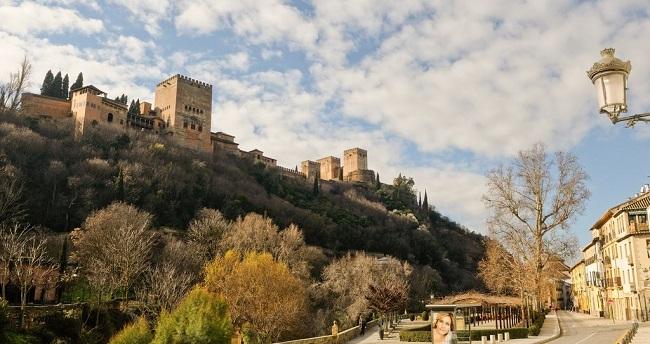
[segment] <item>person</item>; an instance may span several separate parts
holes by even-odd
[[[359,320],[360,334],[363,335],[364,335],[365,331],[365,323],[362,315],[359,316]]]
[[[453,313],[439,313],[436,318],[433,328],[433,344],[457,344],[458,342],[454,332],[454,328]]]

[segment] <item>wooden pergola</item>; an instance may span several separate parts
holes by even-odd
[[[458,329],[482,328],[508,329],[515,327],[522,322],[523,306],[519,298],[508,296],[484,294],[476,292],[470,292],[446,297],[435,301],[428,305],[426,309],[433,309],[439,306],[457,306],[455,311],[457,316],[455,320]]]

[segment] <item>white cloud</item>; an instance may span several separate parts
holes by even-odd
[[[107,43],[107,47],[117,50],[120,56],[126,57],[132,61],[139,62],[144,60],[153,52],[151,51],[157,47],[151,40],[146,42],[136,37],[119,35],[116,40],[111,40]]]
[[[169,0],[110,0],[108,2],[122,6],[131,13],[133,22],[142,25],[145,30],[151,35],[156,36],[161,33],[161,21],[164,21],[171,17],[173,12],[173,3]]]
[[[91,34],[99,32],[103,30],[103,24],[101,20],[81,17],[78,12],[73,10],[59,7],[49,7],[30,2],[23,2],[16,6],[11,3],[6,3],[0,6],[0,31],[23,36],[30,35],[48,34],[68,32],[73,32],[85,34]]]

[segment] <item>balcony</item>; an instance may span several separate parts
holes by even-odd
[[[614,286],[617,287],[622,287],[621,278],[622,277],[614,277]]]
[[[636,223],[634,222],[629,224],[629,229],[630,233],[645,233],[650,232],[650,231],[648,223]]]
[[[632,256],[627,256],[627,261],[630,266],[633,266],[634,264]]]
[[[633,282],[629,284],[630,290],[632,292],[636,292],[636,286],[634,282]]]
[[[645,279],[647,280],[644,280],[643,284],[644,288],[650,288],[650,279]]]

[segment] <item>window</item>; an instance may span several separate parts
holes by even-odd
[[[120,123],[122,126],[123,122],[123,119],[120,119]]]
[[[191,128],[193,131],[196,127],[194,123],[191,124]]]
[[[187,128],[188,127],[188,123],[189,122],[185,121],[183,123],[183,128]]]
[[[650,258],[650,239],[647,239],[646,242],[647,257]]]
[[[198,131],[201,132],[202,132],[202,125],[199,125],[198,127]]]
[[[647,216],[645,215],[638,215],[638,220],[640,224],[642,224],[646,223],[647,219]]]
[[[113,115],[112,113],[108,113],[107,120],[109,122],[113,122]]]

